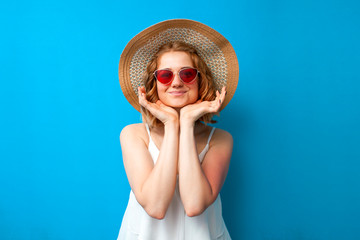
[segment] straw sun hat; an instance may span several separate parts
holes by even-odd
[[[119,66],[119,79],[122,90],[126,98],[133,107],[139,111],[140,109],[137,90],[138,86],[143,85],[142,78],[148,64],[152,57],[159,49],[163,45],[169,42],[181,41],[195,48],[200,56],[205,62],[211,71],[216,88],[219,92],[223,86],[226,86],[227,94],[221,108],[222,109],[229,103],[235,92],[237,85],[239,72],[237,58],[234,50],[230,43],[218,32],[206,25],[192,20],[178,19],[161,22],[149,27],[138,34],[128,43],[121,55]]]

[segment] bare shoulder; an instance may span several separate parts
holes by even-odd
[[[125,126],[122,130],[120,134],[120,141],[124,141],[128,139],[132,139],[137,138],[143,139],[145,142],[147,139],[147,134],[146,127],[144,123],[139,123],[135,124],[132,124]]]
[[[134,124],[131,124],[126,126],[122,129],[121,134],[132,133],[137,133],[137,132],[145,130],[146,132],[146,128],[144,123],[138,123]]]
[[[232,147],[233,143],[233,138],[231,134],[229,132],[219,128],[216,128],[216,129],[210,143],[211,146],[212,142],[214,144],[230,144]]]

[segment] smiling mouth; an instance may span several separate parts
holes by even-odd
[[[181,96],[185,94],[187,92],[185,91],[172,91],[168,93],[174,96]]]

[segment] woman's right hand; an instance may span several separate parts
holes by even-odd
[[[139,99],[139,101],[140,105],[147,109],[152,115],[158,119],[165,125],[168,123],[171,123],[178,122],[178,114],[176,110],[164,104],[159,100],[155,103],[154,103],[147,101],[146,96],[145,87],[141,86],[143,87],[138,87]]]

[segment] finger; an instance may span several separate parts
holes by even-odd
[[[224,102],[226,94],[226,90],[225,89],[227,88],[223,87],[222,88],[221,93],[219,97],[219,101],[221,105],[223,102]]]
[[[226,95],[226,91],[224,90],[221,94],[220,99],[222,104],[224,102]]]
[[[140,93],[146,93],[145,88],[146,87],[140,86],[138,88],[138,92],[140,96]]]
[[[216,101],[219,101],[221,95],[219,91],[216,91],[216,99],[215,97]]]
[[[212,108],[212,112],[214,113],[218,112],[221,106],[224,101],[224,96],[225,96],[222,90],[222,93],[213,101]]]
[[[143,106],[149,111],[152,115],[157,116],[158,113],[160,108],[157,104],[146,101]]]
[[[140,87],[138,88],[139,96],[139,104],[145,108],[149,110],[149,105],[150,105],[149,103],[151,102],[147,101],[146,96],[145,89],[144,87]]]
[[[146,99],[143,93],[141,93],[139,97],[139,101],[140,105],[146,108],[148,108],[146,107],[150,104],[149,103]]]
[[[226,95],[227,91],[226,92],[226,87],[225,86],[222,88],[221,95]]]
[[[203,112],[203,114],[209,113],[213,113],[216,112],[220,105],[219,100],[220,99],[216,99],[213,101],[208,101],[202,102],[201,107],[201,112]]]
[[[216,92],[216,98],[211,102],[215,102],[213,103],[218,102],[219,102],[220,96],[221,96],[218,90]]]
[[[142,92],[140,87],[138,87],[138,92],[139,104],[141,102],[142,98]]]
[[[146,94],[145,89],[144,87],[138,87],[138,96],[141,97]]]

